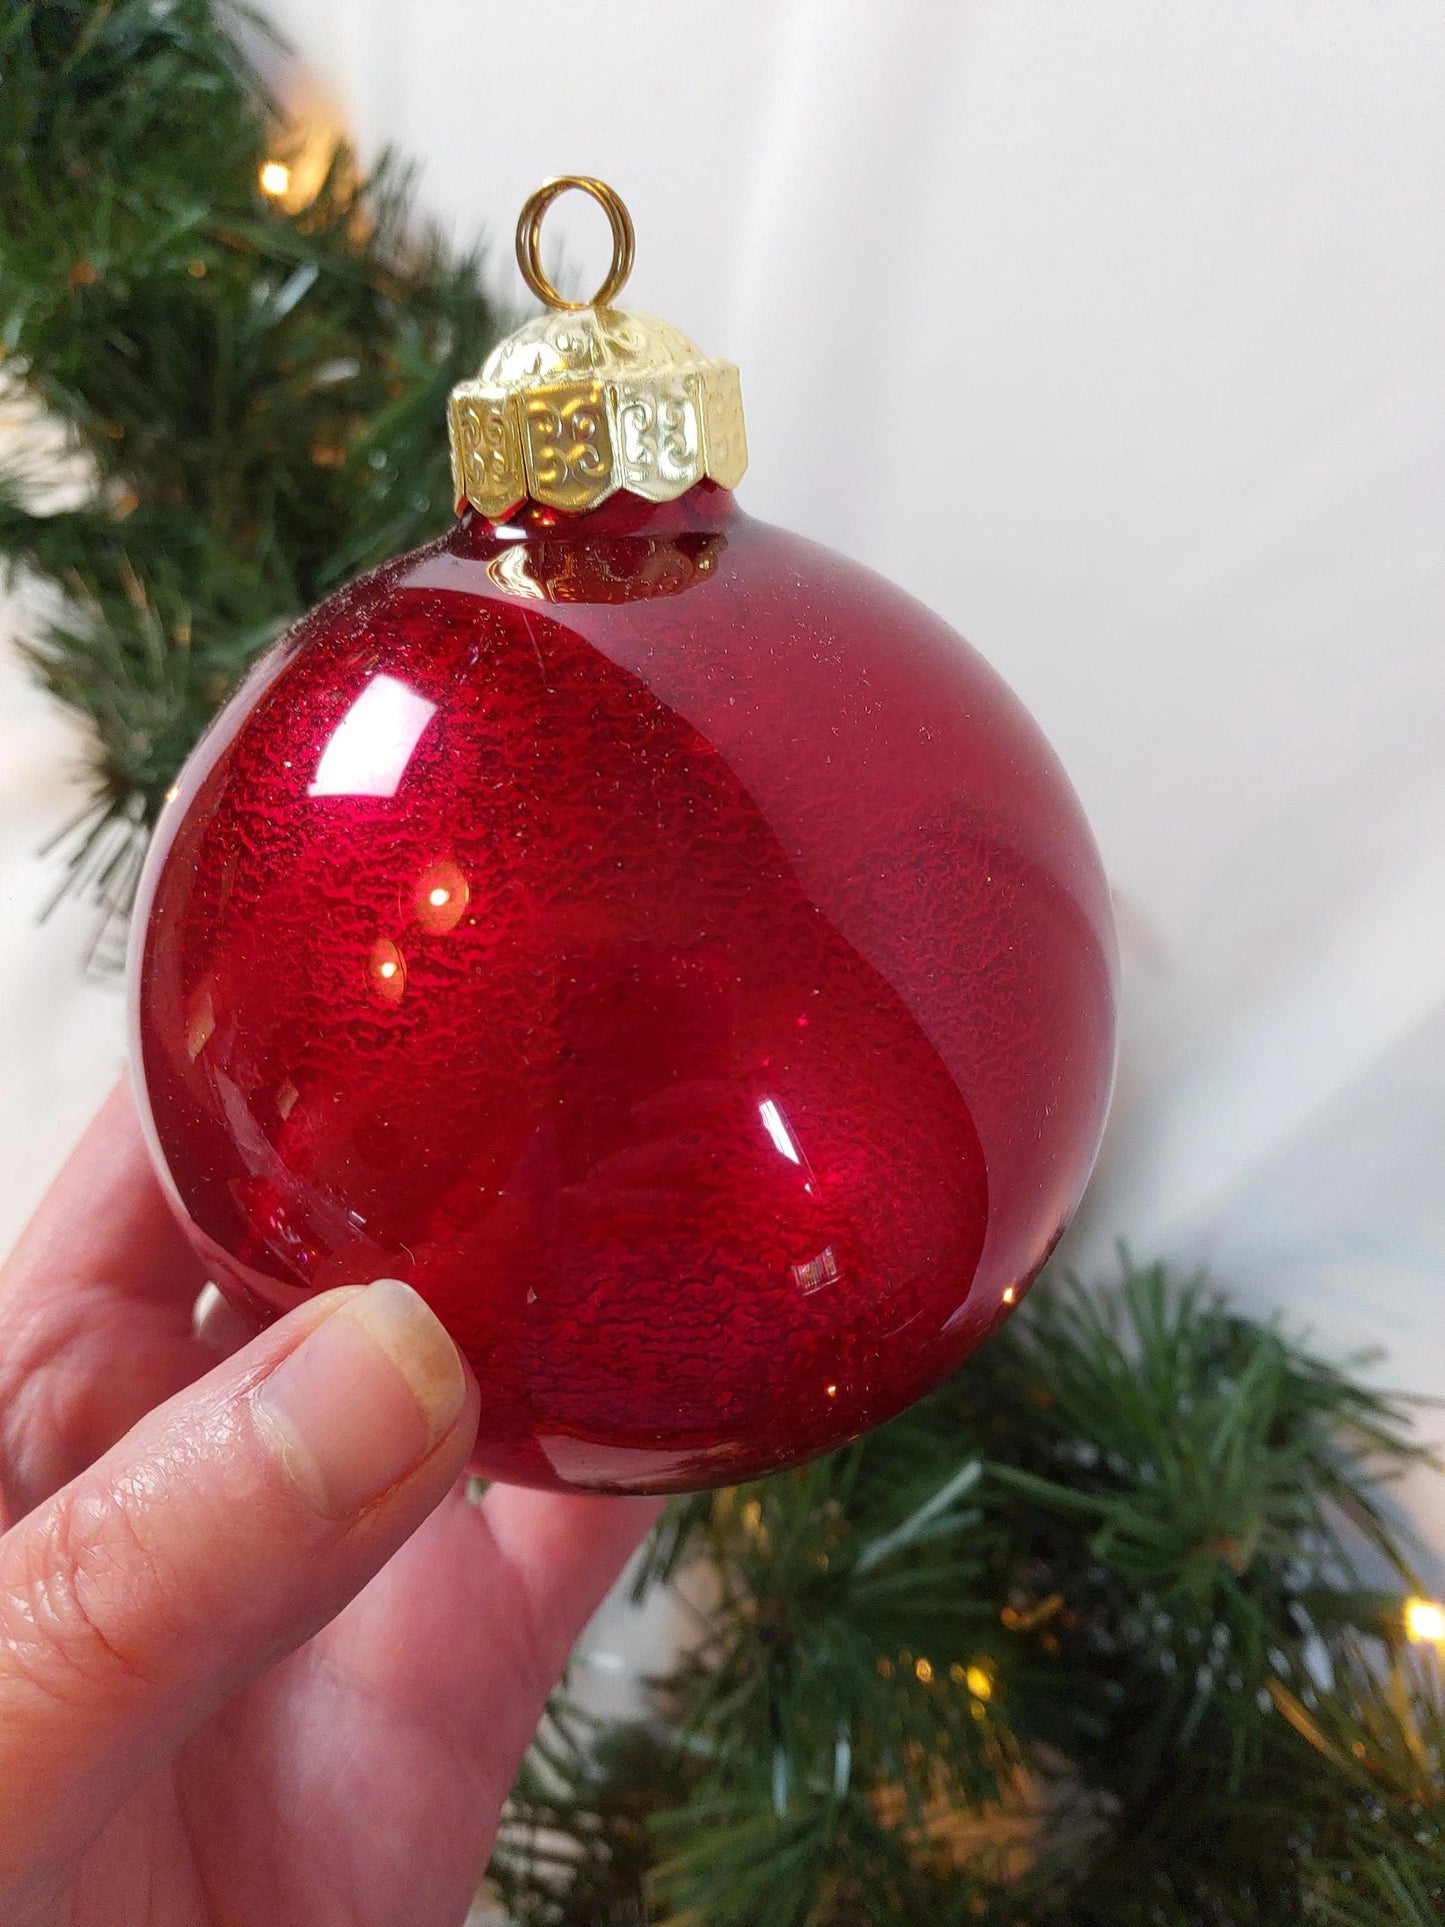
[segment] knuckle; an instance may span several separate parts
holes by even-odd
[[[6,1639],[10,1663],[51,1696],[70,1700],[109,1690],[158,1685],[156,1658],[171,1646],[164,1623],[164,1588],[140,1526],[124,1492],[99,1488],[65,1488],[17,1535],[18,1550],[4,1572]]]

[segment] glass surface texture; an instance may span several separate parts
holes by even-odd
[[[668,506],[617,497],[585,517],[526,508],[498,528],[469,512],[445,538],[388,564],[318,607],[261,663],[198,747],[158,828],[142,889],[131,983],[135,1050],[147,1127],[173,1203],[221,1288],[268,1317],[325,1288],[399,1276],[424,1293],[465,1350],[483,1388],[478,1471],[525,1485],[658,1490],[736,1481],[801,1460],[890,1417],[953,1369],[1016,1303],[1078,1202],[1101,1131],[1113,1063],[1113,941],[1106,889],[1086,822],[1051,750],[1008,690],[956,634],[895,588],[819,547],[749,518],[707,482]]]

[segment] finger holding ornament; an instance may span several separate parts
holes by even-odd
[[[0,1483],[17,1515],[30,1509],[114,1443],[138,1418],[207,1369],[215,1358],[194,1342],[191,1314],[206,1275],[168,1207],[146,1149],[127,1083],[112,1092],[55,1181],[0,1274]]]

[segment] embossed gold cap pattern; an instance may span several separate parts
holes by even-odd
[[[519,219],[517,249],[524,277],[550,309],[497,344],[477,377],[452,389],[448,414],[455,493],[489,518],[500,518],[525,498],[571,513],[592,508],[620,489],[655,502],[673,500],[706,476],[730,490],[740,481],[748,463],[738,372],[731,363],[707,358],[685,334],[663,321],[610,306],[632,263],[632,224],[625,207],[610,187],[588,177],[568,176],[549,182],[529,199]],[[592,304],[565,301],[541,271],[537,245],[541,218],[556,196],[571,187],[590,193],[606,211],[615,236],[612,267]]]

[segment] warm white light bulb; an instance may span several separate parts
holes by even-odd
[[[1422,1598],[1411,1598],[1406,1603],[1404,1613],[1406,1630],[1410,1640],[1422,1643],[1445,1643],[1445,1605]]]
[[[260,168],[259,179],[262,190],[269,196],[276,198],[283,196],[288,192],[291,182],[291,168],[281,161],[269,160]]]

